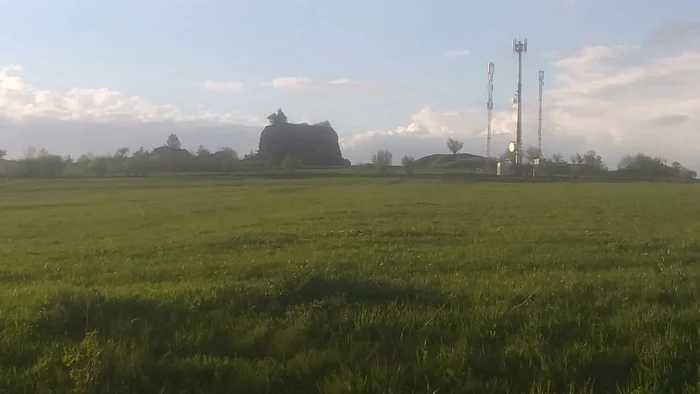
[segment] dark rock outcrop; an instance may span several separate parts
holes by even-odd
[[[337,166],[350,164],[347,160],[343,158],[340,150],[337,133],[332,127],[320,125],[282,123],[267,126],[262,132],[260,139],[258,154],[259,158],[274,164],[279,164],[288,154],[300,160],[303,166]]]

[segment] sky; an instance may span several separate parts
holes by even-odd
[[[512,39],[529,40],[523,67],[524,146],[537,144],[538,70],[544,70],[543,153],[547,156],[596,150],[612,168],[623,155],[643,152],[700,169],[700,0],[500,0],[484,1],[450,0],[195,0],[0,0],[0,12],[4,17],[0,29],[0,149],[6,149],[12,157],[20,157],[29,144],[59,154],[108,154],[119,148],[152,148],[163,144],[171,132],[176,132],[187,149],[231,147],[242,153],[255,149],[268,115],[281,107],[292,122],[330,121],[338,133],[343,154],[355,163],[367,162],[375,151],[386,148],[396,158],[446,152],[447,138],[464,140],[464,152],[486,154],[487,62],[495,62],[492,155],[500,155],[515,136],[515,112],[511,100],[516,90],[517,58],[512,52]]]

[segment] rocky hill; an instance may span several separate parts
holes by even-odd
[[[282,123],[268,125],[261,133],[258,154],[259,158],[274,164],[279,164],[285,156],[289,155],[300,160],[303,165],[310,166],[337,166],[350,164],[347,160],[343,158],[339,145],[338,135],[334,129],[327,125],[318,125]]]

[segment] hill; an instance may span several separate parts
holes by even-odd
[[[486,157],[467,153],[462,153],[457,155],[447,154],[434,154],[422,157],[415,161],[416,166],[425,167],[463,168],[480,168],[485,166],[489,160]],[[495,158],[490,160],[495,162]]]

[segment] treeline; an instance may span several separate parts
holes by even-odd
[[[149,151],[143,147],[131,153],[129,148],[121,148],[111,155],[82,154],[78,159],[52,154],[45,149],[38,150],[31,146],[25,151],[23,159],[6,160],[6,151],[0,149],[0,176],[8,178],[53,178],[63,176],[89,176],[102,177],[110,175],[142,176],[161,173],[203,173],[207,172],[230,173],[246,168],[254,168],[268,165],[254,150],[240,157],[235,150],[225,147],[213,152],[201,146],[194,152],[183,149],[177,135],[171,134],[164,145]],[[544,160],[536,147],[529,147],[523,151],[525,166],[531,169],[536,159],[541,159],[537,174],[546,175],[597,178],[656,179],[675,179],[690,181],[697,177],[697,172],[686,167],[676,161],[669,164],[666,159],[639,153],[622,157],[615,170],[610,170],[601,156],[593,150],[572,155],[567,162],[562,154],[556,153]],[[424,163],[429,157],[417,160],[407,155],[400,160],[406,174],[411,175],[419,167],[460,169],[481,172],[492,172],[498,159],[471,155],[465,159],[457,154],[464,147],[461,141],[449,139],[447,145],[450,156],[440,155],[430,163]],[[394,163],[391,151],[380,150],[372,158],[372,165],[382,173],[387,173]],[[299,159],[288,155],[280,161],[284,172],[292,172],[303,165]],[[286,118],[281,110],[270,116],[270,123],[285,123]],[[514,153],[507,151],[500,156],[500,160],[514,161]],[[323,122],[317,125],[329,126],[330,122]]]
[[[90,176],[103,177],[112,174],[131,176],[145,176],[149,174],[181,172],[234,172],[243,165],[252,166],[262,165],[256,158],[256,152],[251,152],[240,158],[236,151],[230,148],[224,148],[211,152],[201,145],[195,153],[183,149],[177,135],[171,134],[164,145],[149,151],[142,147],[130,154],[130,148],[121,148],[111,155],[100,155],[84,154],[77,158],[52,154],[45,149],[38,150],[30,146],[25,152],[23,158],[15,160],[5,160],[6,152],[0,149],[0,174],[7,178],[54,178],[62,176]]]
[[[533,168],[537,169],[536,174],[547,176],[568,176],[574,178],[580,177],[606,179],[634,179],[653,180],[658,179],[690,181],[697,177],[697,172],[684,166],[676,160],[670,164],[666,159],[659,157],[654,157],[641,153],[625,156],[619,162],[616,170],[610,170],[601,156],[594,150],[589,150],[582,154],[578,152],[571,156],[568,162],[561,153],[555,153],[549,158],[544,158],[537,147],[530,146],[523,150],[524,174],[533,174]],[[469,169],[479,172],[487,172],[495,167],[497,160],[515,162],[515,153],[507,150],[497,159],[471,155],[462,159],[458,155],[464,144],[460,141],[448,138],[446,146],[451,155],[435,155],[435,159],[426,165],[436,168]],[[387,173],[393,162],[393,156],[391,152],[386,150],[379,150],[372,158],[372,164],[381,173]],[[411,156],[404,156],[401,160],[401,164],[406,174],[410,175],[414,173],[418,163],[430,157],[416,160]]]

